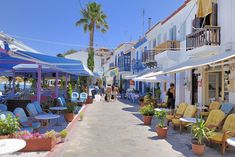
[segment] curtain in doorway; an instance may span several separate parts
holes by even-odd
[[[212,13],[212,4],[213,0],[198,0],[197,2],[198,4],[198,8],[197,17],[202,18],[202,17],[206,17],[208,15]]]

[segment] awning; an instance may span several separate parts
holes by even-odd
[[[129,80],[133,79],[137,77],[137,75],[128,75],[130,76],[125,76],[125,79]]]
[[[10,51],[9,55],[12,57],[17,58],[23,60],[29,61],[37,64],[41,64],[49,67],[50,68],[64,72],[69,73],[76,75],[83,76],[94,76],[92,72],[79,60],[73,60],[60,57],[50,56],[42,54],[38,54],[30,52],[22,51]]]
[[[155,72],[149,73],[147,76],[146,74],[146,78],[158,76],[164,74],[164,72],[162,71],[157,71],[159,72]]]
[[[223,61],[229,59],[233,57],[235,57],[235,51],[227,51],[229,52],[225,52],[213,55],[206,58],[198,58],[190,59],[186,61],[175,66],[173,66],[169,68],[163,70],[165,74],[168,73],[173,73],[181,71],[198,67],[206,65],[209,65],[218,62]]]
[[[197,17],[201,18],[206,16],[212,13],[212,1],[214,0],[199,0],[197,1],[198,5],[198,8]]]

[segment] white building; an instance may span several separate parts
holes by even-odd
[[[173,81],[176,85],[176,104],[184,101],[190,104],[198,103],[201,105],[207,105],[212,101],[217,100],[223,102],[227,102],[235,104],[235,73],[234,69],[235,65],[233,59],[233,55],[235,55],[235,19],[233,18],[235,15],[235,11],[231,8],[235,8],[235,1],[231,0],[220,0],[214,1],[211,5],[213,11],[199,18],[197,17],[198,7],[197,0],[186,0],[185,3],[167,18],[153,27],[146,33],[147,45],[147,50],[155,50],[155,59],[158,69],[162,71],[171,78],[174,78]],[[162,89],[162,93],[166,92],[167,86],[171,81],[163,81]]]

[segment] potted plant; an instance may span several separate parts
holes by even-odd
[[[157,111],[155,114],[155,115],[157,118],[159,122],[158,123],[157,128],[156,126],[156,131],[158,135],[158,137],[162,138],[166,138],[167,136],[168,127],[166,126],[164,122],[166,117],[166,111],[164,110],[160,111]]]
[[[61,142],[65,142],[65,139],[68,133],[66,130],[62,130],[59,134],[61,138]]]
[[[17,131],[20,130],[19,123],[17,117],[13,117],[13,116],[9,114],[6,116],[3,114],[1,114],[0,117],[0,139],[5,139],[7,138]]]
[[[151,104],[147,104],[149,105],[143,106],[140,110],[140,112],[143,116],[144,125],[151,125],[152,118],[154,114],[154,109],[152,105]]]
[[[72,102],[68,102],[70,103],[67,103],[67,108],[66,112],[64,116],[65,116],[65,120],[68,122],[71,122],[74,118],[74,112],[76,108],[77,104],[76,106],[76,103]]]
[[[35,133],[31,133],[27,131],[22,131],[14,133],[14,138],[22,139],[26,141],[26,147],[25,147],[20,151],[24,152],[41,151],[49,151],[55,146],[57,142],[57,138],[56,135],[57,133],[53,130],[50,131],[45,133],[46,134]]]
[[[192,150],[194,154],[199,155],[203,155],[205,150],[205,142],[204,144],[205,139],[208,139],[208,135],[209,137],[212,133],[212,131],[208,128],[205,126],[205,123],[203,119],[201,117],[200,119],[196,118],[196,123],[192,125],[192,133],[194,137],[192,141]]]

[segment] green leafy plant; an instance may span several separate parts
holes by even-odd
[[[62,137],[60,138],[65,138],[68,134],[69,133],[65,130],[63,130],[58,134]]]
[[[48,131],[44,134],[45,138],[51,138],[55,140],[57,136],[57,133],[53,130],[49,131]]]
[[[74,113],[75,110],[77,106],[77,104],[73,102],[69,102],[68,104],[67,102],[67,108],[66,112],[69,113]]]
[[[145,116],[153,116],[155,111],[154,112],[154,108],[151,104],[147,104],[149,105],[144,106],[140,109],[140,113]]]
[[[205,122],[202,118],[198,118],[198,116],[196,119],[196,123],[194,124],[192,124],[192,133],[194,137],[196,140],[197,144],[201,145],[202,143],[203,145],[203,140],[206,139],[208,139],[208,135],[209,136],[213,133],[210,129],[205,126]]]
[[[165,126],[164,122],[166,117],[167,112],[164,110],[160,111],[155,112],[155,115],[159,121],[158,125],[160,126],[158,127],[164,128]]]
[[[68,86],[68,94],[69,98],[71,98],[73,90],[72,87],[71,83],[69,83]]]
[[[0,117],[0,135],[7,135],[12,134],[19,130],[20,130],[18,119],[17,117],[13,117],[13,116],[9,114],[6,116],[3,114],[1,114]]]

